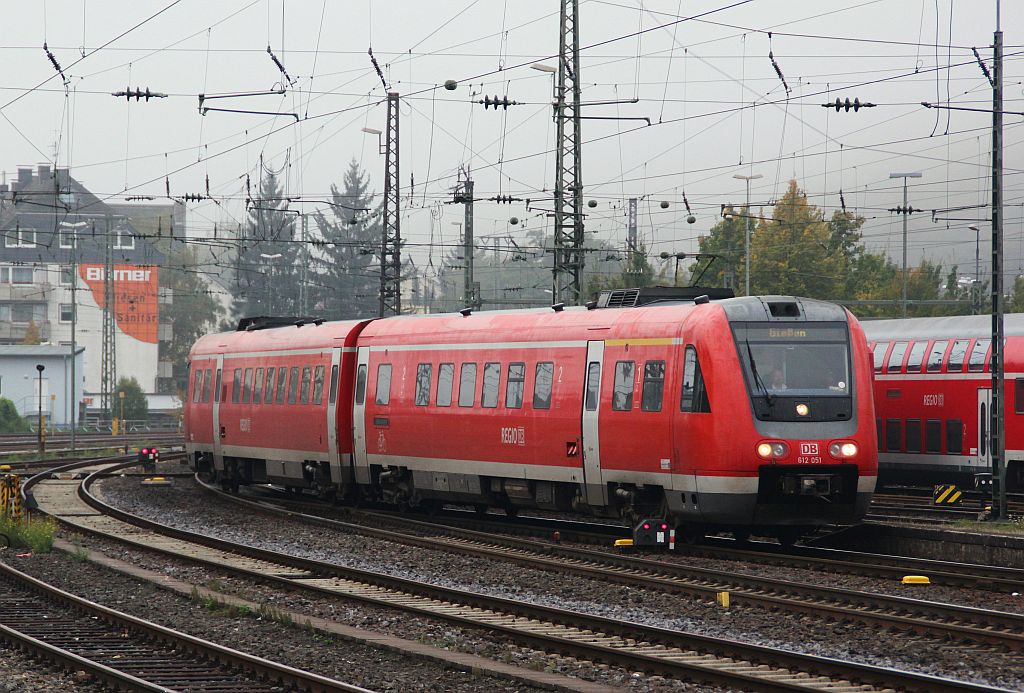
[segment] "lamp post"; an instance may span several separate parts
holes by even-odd
[[[968,228],[975,231],[976,236],[975,271],[974,280],[972,283],[972,293],[971,297],[972,305],[972,314],[980,314],[980,233],[979,226],[975,224],[971,224]]]
[[[902,317],[907,318],[907,297],[908,287],[907,254],[908,219],[910,212],[908,205],[908,193],[907,178],[921,178],[923,174],[920,172],[896,172],[888,174],[890,179],[899,178],[903,178],[904,182],[903,191],[904,191],[902,212],[903,218],[903,236],[902,269],[903,275],[901,301],[902,311]]]
[[[42,393],[42,374],[46,367],[42,364],[37,364],[36,369],[38,373],[38,430],[37,428],[39,455],[42,455],[45,451],[45,445],[44,424],[42,410],[42,404],[43,400]]]
[[[673,286],[678,286],[678,276],[679,262],[687,257],[686,252],[681,252],[671,253],[662,251],[659,256],[659,257],[664,260],[674,257],[675,259],[675,266]]]
[[[751,292],[750,287],[750,251],[751,229],[751,218],[749,206],[750,198],[750,181],[759,179],[763,177],[760,173],[747,176],[740,174],[734,174],[733,179],[744,180],[746,183],[746,214],[745,237],[745,295],[749,296]]]

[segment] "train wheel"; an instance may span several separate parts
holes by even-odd
[[[475,511],[478,516],[484,516],[488,514],[489,506],[485,504],[476,504],[473,506]]]

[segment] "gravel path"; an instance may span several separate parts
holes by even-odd
[[[880,637],[877,630],[854,624],[831,623],[811,615],[777,613],[754,607],[735,607],[727,611],[693,598],[619,586],[570,575],[562,575],[511,566],[507,563],[406,547],[361,536],[332,532],[228,506],[220,507],[188,480],[180,479],[171,487],[141,487],[135,478],[104,480],[101,491],[109,501],[128,511],[193,531],[207,531],[216,526],[218,537],[366,570],[372,570],[446,586],[669,628],[756,642],[762,645],[970,680],[1017,690],[1024,689],[1024,675],[1016,655],[991,653],[975,665],[977,653],[975,649],[941,644],[932,639],[905,635]],[[869,590],[870,578],[841,577],[847,585]]]
[[[0,693],[104,693],[111,690],[94,681],[83,672],[69,673],[61,671],[35,660],[18,650],[10,648],[0,643]]]

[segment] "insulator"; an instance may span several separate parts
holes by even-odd
[[[660,202],[660,207],[663,209],[667,209],[669,206],[669,202],[666,200],[664,200]]]
[[[458,81],[449,79],[444,82],[444,89],[451,91],[455,90],[458,86]]]
[[[589,208],[596,208],[598,204],[596,200],[592,199],[587,202]]]
[[[695,216],[691,214],[686,219],[687,223],[692,224],[696,222],[696,218]]]

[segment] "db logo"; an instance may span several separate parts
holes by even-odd
[[[800,443],[800,455],[819,455],[819,448],[818,443]]]

